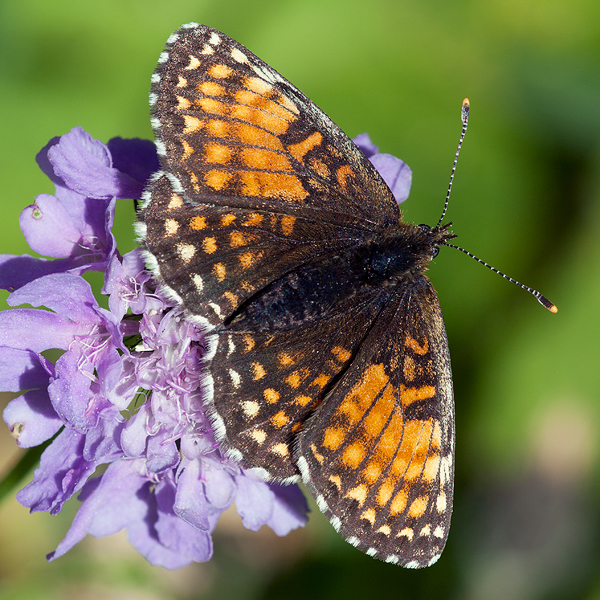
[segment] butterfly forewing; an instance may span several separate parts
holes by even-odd
[[[327,223],[320,223],[305,217],[280,214],[254,208],[218,206],[204,203],[197,199],[192,203],[186,201],[174,189],[170,178],[163,174],[152,182],[149,188],[151,199],[146,208],[143,217],[146,228],[146,247],[156,259],[160,277],[178,296],[191,314],[201,315],[214,325],[221,322],[229,316],[248,298],[288,272],[329,253],[351,247],[364,238],[364,232],[358,229]]]
[[[397,223],[400,213],[392,195],[373,166],[345,135],[317,106],[265,63],[235,41],[213,29],[199,25],[180,29],[171,37],[152,80],[153,122],[163,173],[156,177],[147,191],[147,203],[142,217],[147,229],[145,244],[149,253],[157,259],[155,270],[163,281],[191,311],[214,325],[230,316],[245,300],[285,273],[319,256],[348,248]]]
[[[286,212],[312,214],[311,208],[319,209],[318,222],[331,220],[337,225],[344,221],[376,229],[396,222],[399,211],[388,188],[372,165],[341,130],[312,102],[273,69],[240,44],[216,30],[199,25],[181,29],[172,36],[155,73],[151,97],[155,98],[153,124],[158,137],[162,163],[181,183],[187,199],[192,202],[196,197],[222,205],[272,209],[276,213]]]

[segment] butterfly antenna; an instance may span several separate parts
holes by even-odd
[[[527,286],[510,277],[461,247],[449,243],[443,242],[443,245],[456,249],[462,252],[501,276],[514,284],[530,293],[548,310],[553,313],[559,312],[556,306],[539,292],[534,289]]]
[[[469,115],[470,103],[468,98],[465,98],[462,103],[461,112],[462,129],[453,164],[443,212],[435,228],[438,229],[445,216],[449,203],[450,196],[458,159],[461,148],[467,129]]]

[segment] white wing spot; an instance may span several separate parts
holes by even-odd
[[[205,44],[201,52],[202,55],[210,55],[214,54],[214,50],[211,45]]]
[[[248,59],[244,53],[238,48],[232,48],[231,52],[231,56],[236,62],[241,63],[247,63]]]
[[[182,243],[177,245],[177,249],[179,256],[184,263],[188,262],[192,259],[196,252],[196,247],[191,244],[184,244]]]
[[[384,562],[390,563],[393,564],[398,564],[399,560],[399,558],[397,555],[393,555],[393,554],[387,557]]]
[[[201,276],[197,274],[193,274],[191,277],[192,281],[198,292],[202,292],[203,288],[203,280]]]
[[[358,538],[354,536],[351,536],[345,540],[353,546],[356,547],[359,545],[360,541]]]
[[[378,553],[378,550],[374,548],[370,547],[366,552],[367,555],[373,557]]]
[[[158,64],[162,64],[166,62],[167,61],[169,57],[169,53],[165,51],[162,51],[160,55],[158,60]]]
[[[249,417],[253,418],[259,413],[260,407],[259,403],[255,401],[243,401],[241,404],[244,414]]]
[[[289,446],[285,443],[278,443],[270,448],[270,451],[280,456],[284,457],[288,457],[289,455]]]
[[[238,372],[232,369],[229,369],[229,375],[234,387],[237,389],[240,387],[241,381],[241,377]]]
[[[232,337],[229,337],[228,340],[228,346],[227,357],[228,357],[234,352],[236,348],[234,343]]]
[[[443,538],[444,536],[444,530],[441,526],[437,526],[433,533],[434,536],[439,538]]]
[[[436,507],[438,512],[440,513],[445,512],[445,511],[447,507],[446,494],[443,492],[438,495],[438,496],[436,500]]]
[[[221,43],[221,39],[219,35],[215,32],[213,31],[209,40],[209,43],[212,45],[218,45]]]
[[[174,219],[166,219],[164,224],[165,226],[165,232],[167,236],[171,236],[177,233],[177,232],[179,228],[179,223]]]
[[[199,59],[195,56],[193,55],[189,55],[190,60],[189,64],[185,67],[185,70],[193,70],[197,69],[200,65],[201,63]]]
[[[215,303],[210,302],[209,304],[208,302],[208,306],[210,306],[217,315],[219,317],[223,316],[222,315],[220,307]]]
[[[423,527],[419,533],[419,536],[430,536],[431,534],[431,528],[429,524],[427,524],[427,525]]]
[[[263,444],[267,436],[265,432],[262,430],[258,429],[254,429],[250,434],[250,435],[259,445]]]
[[[404,565],[405,568],[414,569],[420,568],[423,565],[417,561],[410,561]]]
[[[330,520],[331,523],[336,532],[340,532],[339,531],[341,527],[341,522],[339,518],[334,516]]]

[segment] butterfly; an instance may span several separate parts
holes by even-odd
[[[204,382],[214,434],[228,455],[267,480],[288,483],[302,480],[338,533],[356,548],[377,559],[411,568],[430,566],[440,557],[448,536],[452,509],[454,462],[454,407],[449,351],[443,318],[435,290],[424,273],[440,246],[454,237],[447,225],[431,227],[403,222],[397,202],[375,168],[353,142],[305,95],[242,45],[215,29],[190,22],[171,35],[152,78],[150,105],[161,170],[153,176],[144,194],[138,224],[147,263],[164,288],[206,332],[208,370]]]

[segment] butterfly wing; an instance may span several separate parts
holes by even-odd
[[[358,285],[360,272],[353,273],[342,261],[331,260],[327,263],[301,268],[271,286],[267,293],[245,308],[238,318],[218,332],[219,343],[211,367],[215,390],[212,413],[213,425],[219,440],[234,458],[246,466],[259,469],[266,478],[282,481],[298,479],[298,470],[293,453],[293,444],[306,419],[315,411],[335,382],[345,371],[385,305],[387,292],[376,287]]]
[[[436,562],[442,551],[448,534],[452,505],[454,461],[454,410],[449,353],[443,320],[435,292],[427,278],[419,276],[406,284],[399,284],[395,297],[389,300],[346,372],[300,432],[296,455],[303,479],[322,510],[345,539],[369,555],[407,567],[422,567]]]
[[[243,46],[222,33],[201,25],[189,24],[173,34],[159,60],[151,88],[152,122],[162,168],[147,188],[139,229],[148,260],[157,276],[192,313],[214,325],[229,317],[240,305],[271,282],[301,265],[325,255],[340,252],[396,225],[401,214],[391,192],[372,165],[344,133],[300,91]]]

